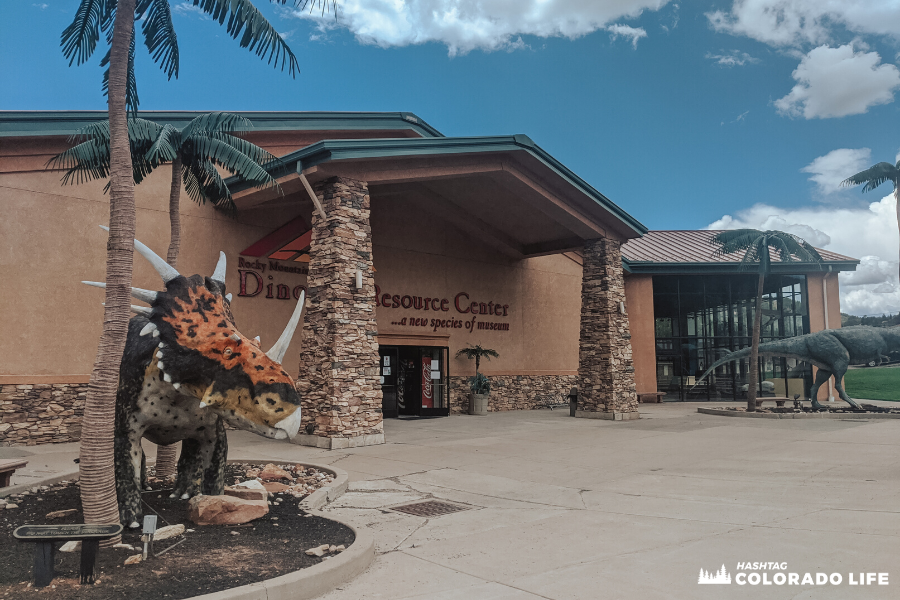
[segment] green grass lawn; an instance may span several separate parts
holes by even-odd
[[[856,399],[888,400],[900,401],[900,367],[885,367],[883,368],[866,368],[849,370],[846,374],[844,380],[844,387],[850,397]]]

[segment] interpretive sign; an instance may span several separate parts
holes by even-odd
[[[69,525],[24,525],[17,528],[13,534],[15,538],[25,541],[38,541],[45,540],[60,541],[65,540],[104,539],[112,537],[121,533],[124,527],[120,524],[71,524]]]
[[[80,580],[82,584],[94,583],[94,567],[101,540],[108,539],[120,534],[124,528],[121,524],[65,524],[61,525],[22,525],[13,532],[14,537],[20,541],[35,543],[34,566],[35,588],[47,587],[54,578],[54,562],[57,542],[80,540],[82,542],[80,572]]]

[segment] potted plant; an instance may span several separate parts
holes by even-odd
[[[459,350],[456,354],[457,358],[461,356],[475,360],[475,375],[469,379],[469,384],[471,392],[470,399],[469,414],[476,415],[487,415],[490,387],[490,383],[487,377],[479,372],[481,357],[488,358],[500,356],[495,350],[483,348],[479,345],[469,346]]]

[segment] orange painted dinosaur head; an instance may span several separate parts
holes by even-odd
[[[196,397],[202,409],[213,411],[233,426],[276,439],[294,438],[300,426],[300,399],[293,380],[283,368],[281,363],[300,318],[305,296],[301,295],[290,321],[276,344],[267,352],[261,351],[257,341],[247,338],[237,330],[230,308],[230,294],[225,295],[225,254],[220,252],[220,259],[212,276],[184,276],[135,239],[135,249],[151,262],[165,282],[166,290],[161,292],[132,288],[132,296],[150,304],[150,308],[133,306],[136,318],[146,322],[139,335],[158,339],[152,359],[165,381],[183,395]],[[147,344],[126,344],[124,360],[139,347]]]

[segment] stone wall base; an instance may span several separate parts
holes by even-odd
[[[640,412],[621,412],[617,411],[607,412],[594,412],[590,411],[576,410],[575,418],[581,418],[611,420],[621,421],[619,420],[633,420],[640,419]]]
[[[493,412],[516,410],[531,410],[549,396],[561,403],[568,402],[568,394],[572,387],[576,386],[578,377],[574,375],[499,375],[489,377],[491,388],[488,411]],[[450,376],[450,414],[467,414],[469,409],[469,395],[470,391],[468,383],[470,376]]]
[[[0,445],[12,446],[75,442],[80,440],[82,427],[81,423],[88,384],[39,384],[8,384],[0,386]]]
[[[299,434],[291,440],[292,443],[300,445],[326,449],[340,449],[360,447],[384,444],[385,440],[384,433],[374,434],[351,437],[326,437],[314,435]]]

